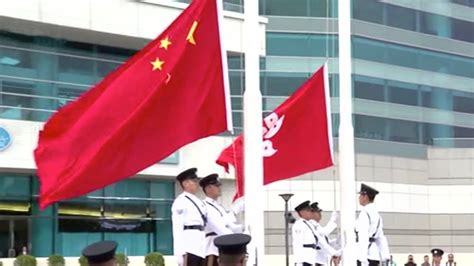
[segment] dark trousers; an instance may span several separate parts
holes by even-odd
[[[186,253],[184,257],[184,262],[183,266],[204,266],[204,259],[193,254],[187,253]]]
[[[208,255],[205,260],[205,264],[203,265],[208,266],[219,266],[218,261],[218,256],[212,255]]]
[[[302,265],[305,266],[312,266],[312,264],[304,262],[303,263]]]
[[[369,260],[368,259],[369,265],[370,266],[379,266],[380,264],[380,262],[379,261]],[[359,261],[357,261],[357,266],[361,266],[361,262]]]

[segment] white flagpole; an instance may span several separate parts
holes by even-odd
[[[342,265],[347,266],[351,266],[356,265],[356,248],[354,228],[355,224],[356,199],[355,194],[356,187],[355,186],[354,139],[354,131],[352,123],[352,114],[351,59],[351,28],[350,1],[340,1],[338,3],[338,12],[339,16],[338,21],[339,45],[339,66],[340,96],[339,100],[340,112],[339,141],[339,157],[340,179],[341,215],[341,224],[343,252]]]
[[[248,265],[263,265],[264,249],[264,227],[263,198],[265,194],[263,187],[263,166],[262,113],[262,98],[260,86],[259,51],[260,49],[258,1],[244,1],[244,30],[243,35],[245,59],[245,90],[243,98],[244,100],[244,162],[245,218],[245,223],[250,232],[252,239],[247,248],[249,255]]]

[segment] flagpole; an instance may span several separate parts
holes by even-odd
[[[245,90],[243,98],[244,102],[244,162],[245,218],[245,224],[248,229],[252,239],[248,246],[249,260],[247,265],[263,265],[264,249],[264,221],[263,198],[265,194],[263,190],[263,178],[262,109],[262,98],[260,86],[259,51],[260,47],[259,26],[258,1],[244,1],[244,30],[243,35],[245,59]]]
[[[340,112],[339,141],[339,158],[340,180],[341,214],[341,238],[343,250],[342,266],[352,266],[356,264],[356,247],[354,230],[355,222],[356,201],[355,192],[354,145],[354,131],[352,123],[352,113],[351,60],[351,30],[350,1],[338,1],[338,11],[339,15],[338,22],[339,46],[339,66],[340,96],[339,100]]]

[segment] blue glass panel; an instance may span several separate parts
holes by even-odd
[[[452,2],[460,5],[464,5],[470,7],[474,7],[474,0],[449,0]]]
[[[129,233],[121,232],[119,233],[104,233],[104,240],[115,240],[118,244],[117,253],[121,253],[126,254],[129,256],[143,256],[153,250],[149,246],[149,233],[141,233],[133,232]]]
[[[29,199],[31,194],[30,177],[26,176],[14,175],[0,175],[0,199],[25,199],[23,200]]]
[[[388,96],[388,101],[394,103],[400,104],[411,105],[415,106],[419,105],[418,96],[418,89],[416,85],[401,82],[389,81],[387,84],[388,92],[389,98]]]
[[[443,73],[468,77],[470,78],[474,77],[474,61],[470,58],[449,54],[411,47],[385,42],[358,37],[352,39],[353,57],[366,60],[383,63],[424,70],[440,73]]]
[[[464,92],[466,93],[460,92],[454,92],[453,95],[453,110],[457,112],[462,112],[467,113],[474,114],[474,93],[470,93]]]
[[[304,34],[296,33],[282,33],[268,32],[266,36],[267,38],[267,54],[270,55],[293,56],[300,56],[323,57],[327,56],[332,57],[337,56],[338,48],[337,38],[335,36],[327,35]]]
[[[118,183],[113,184],[108,186],[104,189],[106,197],[126,197],[149,198],[149,181],[141,180],[125,180]]]
[[[370,0],[353,0],[353,17],[357,19],[398,28],[408,30],[421,32],[427,34],[464,41],[474,43],[474,31],[472,31],[474,23],[469,21],[461,20],[450,17],[390,4],[390,1]],[[473,0],[452,0],[457,3],[469,6],[473,5],[469,3]],[[447,9],[451,8],[446,1],[445,8]]]
[[[391,64],[408,67],[415,68],[417,67],[417,53],[418,51],[416,49],[398,45],[391,44],[387,44],[386,47],[387,56],[386,63]]]
[[[296,89],[310,77],[311,73],[275,72],[267,72],[265,75],[265,86],[262,90],[262,95],[275,96],[288,96],[292,94]]]
[[[453,131],[454,138],[474,138],[474,128],[456,127],[454,127],[454,133]]]
[[[387,132],[387,119],[377,117],[362,115],[355,115],[355,136],[359,138],[366,138],[371,139],[386,140],[388,139]]]
[[[474,33],[473,26],[474,28],[474,23],[456,19],[452,19],[452,27],[453,25],[452,34],[452,38],[455,39],[467,42],[474,43]]]
[[[357,98],[372,100],[381,101],[385,101],[385,96],[384,81],[380,79],[373,78],[360,76],[354,76],[354,97]]]
[[[259,11],[261,15],[284,16],[295,16],[304,17],[308,16],[315,17],[337,17],[337,0],[300,0],[296,1],[274,0],[263,0],[259,2]]]
[[[386,45],[382,42],[375,41],[363,38],[353,38],[352,43],[353,57],[356,58],[382,63],[386,61]]]
[[[175,182],[173,181],[163,181],[159,182],[155,181],[151,181],[153,182],[150,182],[150,198],[163,199],[174,199],[175,197]]]
[[[73,256],[77,257],[81,255],[83,248],[95,242],[102,240],[102,235],[99,233],[89,232],[67,233],[65,232],[57,234],[59,247],[57,248],[58,253],[64,256]],[[72,246],[71,243],[75,243]]]
[[[172,255],[173,253],[173,248],[172,244],[173,242],[172,227],[172,223],[169,221],[157,221],[156,232],[156,251],[160,252],[163,254],[168,255]]]
[[[416,30],[416,11],[412,9],[407,8],[394,5],[389,5],[389,3],[386,7],[386,25],[407,30],[412,30],[412,31]]]
[[[415,122],[411,121],[407,121],[394,119],[387,119],[389,130],[389,139],[390,141],[410,143],[420,143],[421,141],[419,135],[420,131],[419,130],[420,123]]]
[[[451,19],[448,17],[431,13],[424,12],[420,12],[420,31],[427,34],[434,35],[442,37],[451,37]]]
[[[383,14],[384,4],[377,0],[353,0],[353,18],[371,22],[381,24],[383,24]]]
[[[307,16],[309,8],[309,0],[290,1],[284,0],[269,0],[265,1],[261,1],[262,9],[264,15],[274,15],[295,16]]]

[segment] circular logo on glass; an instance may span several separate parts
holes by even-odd
[[[0,151],[2,151],[8,148],[11,143],[11,137],[9,133],[4,127],[0,126]]]

